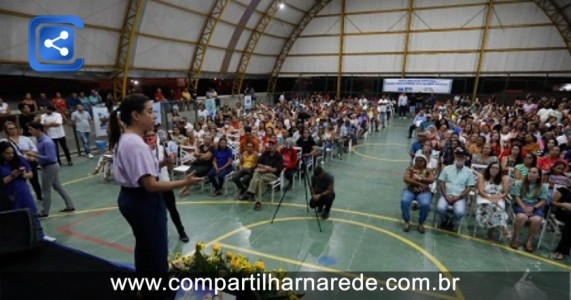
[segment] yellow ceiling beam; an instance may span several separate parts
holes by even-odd
[[[132,54],[136,42],[135,35],[148,0],[127,0],[127,6],[119,39],[115,63],[112,74],[113,84],[113,91],[114,99],[117,100],[123,99],[127,93],[127,88],[128,72],[130,67],[133,63],[133,58]]]
[[[476,70],[475,80],[473,92],[472,99],[476,98],[481,70],[483,62],[484,55],[486,47],[487,38],[489,26],[493,9],[493,4],[494,6],[493,0],[489,0],[486,10],[485,27],[483,32],[481,41],[480,48]]]

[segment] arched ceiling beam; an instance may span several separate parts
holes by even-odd
[[[198,84],[202,70],[202,66],[211,38],[220,19],[229,1],[230,0],[217,0],[211,9],[202,29],[199,41],[196,45],[189,70],[189,87],[194,88],[195,92],[198,88]]]
[[[478,60],[476,69],[476,73],[472,99],[476,98],[478,88],[479,78],[481,74],[481,70],[486,47],[488,33],[491,20],[491,16],[493,11],[493,4],[494,6],[493,0],[489,0],[486,10],[485,23],[484,29],[480,46],[480,50],[478,56]]]
[[[571,22],[558,6],[551,0],[533,0],[544,12],[550,19],[559,32],[563,39],[568,49],[570,56],[571,54]]]
[[[284,45],[274,65],[270,78],[268,82],[268,93],[273,93],[276,85],[278,76],[280,72],[284,62],[292,47],[300,35],[306,27],[311,21],[325,6],[329,4],[333,0],[318,0],[312,7],[304,16],[301,20],[288,39]]]
[[[120,35],[116,59],[112,75],[114,86],[114,99],[117,100],[122,99],[126,96],[128,75],[129,68],[133,62],[133,58],[132,54],[134,49],[135,39],[135,34],[140,24],[141,17],[146,6],[147,0],[128,0],[127,7]]]
[[[244,11],[237,25],[234,29],[232,36],[229,40],[226,51],[221,64],[220,70],[220,74],[227,74],[231,60],[234,53],[237,45],[243,32],[246,25],[255,11],[261,0],[251,0],[250,2]],[[255,28],[254,31],[258,31]]]
[[[251,58],[254,51],[263,33],[267,28],[269,24],[279,9],[278,5],[281,0],[273,0],[260,19],[257,24],[255,30],[251,34],[246,46],[241,56],[237,69],[238,78],[233,81],[232,95],[240,95],[244,78],[245,78],[247,69]]]
[[[341,99],[342,80],[343,66],[344,39],[345,27],[345,22],[346,4],[345,0],[340,0],[341,2],[340,30],[339,37],[338,65],[337,79],[336,94],[336,99]]]
[[[414,7],[414,0],[409,0],[407,15],[407,21],[405,35],[404,48],[403,55],[403,59],[401,73],[401,77],[404,78],[406,73],[407,64],[407,60],[409,44],[411,28],[413,11]]]

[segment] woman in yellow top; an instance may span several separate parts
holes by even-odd
[[[233,175],[232,181],[235,183],[239,190],[239,195],[243,195],[247,190],[259,157],[258,152],[254,150],[254,146],[252,142],[247,142],[246,146],[246,150],[241,154],[240,161],[240,170]]]

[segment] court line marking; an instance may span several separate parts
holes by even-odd
[[[82,223],[90,219],[98,217],[107,211],[98,211],[85,217],[75,221],[60,226],[56,228],[57,231],[64,235],[72,237],[93,243],[97,245],[132,254],[134,253],[134,249],[123,245],[98,238],[94,236],[78,232],[72,229],[72,226]]]
[[[371,159],[379,161],[388,162],[410,162],[410,160],[409,159],[405,160],[401,159],[389,159],[381,158],[364,154],[356,150],[360,147],[373,146],[381,145],[384,146],[402,146],[409,147],[409,146],[405,144],[393,143],[364,143],[366,144],[357,145],[353,146],[352,152],[360,156]]]
[[[490,246],[498,248],[502,250],[540,261],[560,268],[567,271],[571,271],[571,266],[566,264],[562,263],[534,254],[523,251],[513,249],[506,245],[495,243],[479,238],[453,232],[447,231],[424,224],[424,227],[431,230],[442,233],[477,242]],[[241,202],[234,200],[206,200],[202,201],[185,201],[177,202],[177,205],[202,205],[217,204],[215,205],[226,204],[251,205],[251,202]],[[333,211],[358,215],[365,216],[377,219],[398,223],[402,223],[402,220],[377,214],[370,213],[338,208],[332,208]],[[106,207],[75,211],[74,213],[65,213],[55,214],[43,219],[48,219],[66,216],[72,216],[91,212],[113,210],[118,210],[117,205],[112,207]],[[282,206],[285,206],[301,208],[306,208],[306,205],[291,203],[282,203]],[[268,204],[266,205],[277,206],[277,204]],[[411,221],[411,225],[415,225],[417,224]]]
[[[453,280],[449,270],[437,259],[427,251],[415,243],[394,233],[382,228],[372,225],[344,219],[336,218],[329,218],[330,221],[345,223],[367,228],[387,235],[400,241],[407,246],[411,247],[431,261],[437,268],[441,272],[450,280]],[[271,220],[267,220],[245,225],[220,236],[204,245],[207,247],[216,243],[219,243],[223,240],[233,236],[243,231],[264,225],[270,224]],[[314,220],[314,217],[287,217],[283,218],[278,218],[273,221],[275,222],[282,222],[308,220]],[[462,293],[459,289],[453,293],[455,293],[457,297],[449,297],[455,299],[465,299]],[[195,252],[191,251],[183,256],[192,256]],[[281,257],[286,260],[293,261],[293,260]],[[327,270],[332,272],[333,269]],[[355,274],[350,272],[347,274]],[[273,256],[277,258],[278,256]]]
[[[222,247],[235,251],[251,255],[257,256],[276,261],[278,261],[300,266],[324,272],[328,272],[337,274],[348,277],[358,278],[357,274],[332,268],[322,266],[291,259],[280,256],[270,254],[240,247],[219,242],[218,244]],[[421,294],[425,294],[431,296],[442,299],[457,299],[456,297],[450,296],[444,294],[440,294],[436,292],[426,291],[410,291]],[[380,285],[386,286],[386,281],[374,278]],[[364,277],[364,279],[371,278],[373,277]]]
[[[69,181],[66,182],[61,185],[63,186],[69,185],[71,184],[80,182],[88,179],[97,177],[101,175],[102,174],[98,174],[94,175],[90,175],[80,178]]]

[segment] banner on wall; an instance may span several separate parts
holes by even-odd
[[[93,116],[95,128],[96,135],[97,137],[102,136],[107,136],[107,129],[109,121],[109,113],[107,108],[105,107],[93,107]]]
[[[206,99],[205,102],[205,107],[208,113],[208,115],[212,116],[214,119],[214,117],[216,113],[216,104],[215,99]]]
[[[248,95],[244,97],[244,109],[248,110],[252,109],[252,97]]]
[[[156,102],[154,103],[153,104],[153,112],[156,117],[155,121],[155,125],[159,124],[163,125],[162,122],[161,106],[161,102]]]
[[[420,78],[416,79],[410,78],[405,79],[384,79],[383,84],[383,92],[406,93],[424,93],[447,94],[451,92],[452,85],[453,79],[424,79]]]

